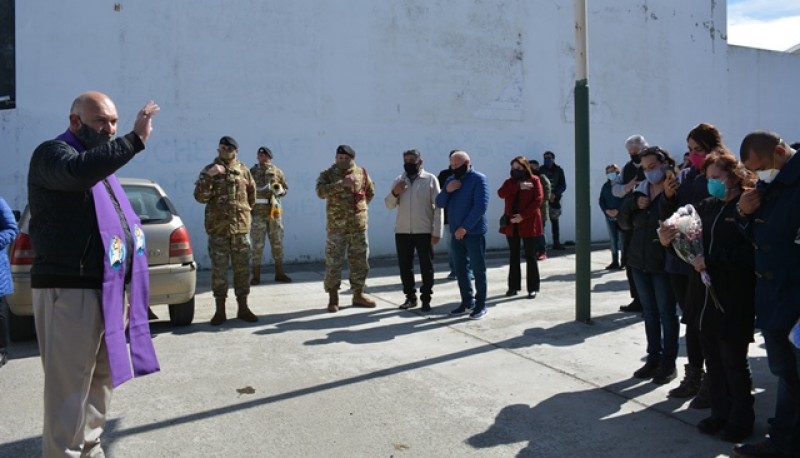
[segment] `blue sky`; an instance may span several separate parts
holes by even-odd
[[[737,45],[782,51],[800,43],[800,0],[728,0],[727,5],[728,37],[728,43]]]

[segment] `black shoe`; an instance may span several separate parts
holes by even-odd
[[[653,377],[656,373],[659,367],[658,363],[653,361],[648,361],[641,368],[634,372],[633,376],[638,379],[648,379]]]
[[[518,294],[518,290],[514,289],[510,289],[506,291],[505,296],[510,297],[510,296],[514,296]]]
[[[422,304],[421,311],[424,313],[430,312],[431,310],[431,306],[429,302],[423,302]]]
[[[712,417],[708,417],[698,422],[697,427],[698,431],[704,434],[710,435],[714,435],[723,430],[726,424],[726,420],[719,418]]]
[[[606,269],[604,270],[617,270],[621,267],[620,266],[617,262],[613,262],[604,268]]]
[[[621,306],[619,310],[622,312],[636,313],[641,312],[643,311],[642,306],[640,302],[634,300],[630,304],[625,306]]]
[[[674,380],[677,376],[677,372],[674,366],[669,367],[665,366],[660,366],[656,372],[653,377],[652,382],[659,385],[664,385]]]
[[[537,295],[537,291],[530,291],[532,292],[528,292],[528,294],[527,298],[530,299],[535,299]]]
[[[760,457],[765,458],[782,458],[784,457],[789,458],[790,455],[783,453],[774,447],[770,441],[767,439],[760,442],[752,444],[743,444],[733,447],[733,456],[741,458],[756,458]]]
[[[417,300],[415,299],[407,298],[405,302],[400,306],[399,307],[400,309],[405,310],[413,308],[417,306]]]
[[[553,250],[563,251],[567,249],[566,248],[564,245],[560,244],[554,244],[552,247]]]

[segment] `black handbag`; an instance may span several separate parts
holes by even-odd
[[[501,229],[506,227],[510,225],[510,219],[507,214],[503,214],[500,218],[499,223]]]

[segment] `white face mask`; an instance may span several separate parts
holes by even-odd
[[[779,170],[775,169],[768,169],[766,170],[760,170],[756,172],[760,181],[762,181],[766,183],[770,183],[775,177],[778,174]]]

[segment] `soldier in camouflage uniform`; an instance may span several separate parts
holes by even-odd
[[[249,234],[251,221],[251,209],[255,203],[256,193],[254,180],[246,166],[236,158],[238,144],[232,137],[225,136],[220,139],[217,158],[210,164],[204,167],[195,185],[194,197],[199,202],[205,204],[205,228],[208,235],[208,250],[212,266],[212,289],[216,304],[216,312],[210,323],[214,325],[221,325],[226,319],[225,303],[228,291],[227,272],[229,259],[232,265],[234,281],[234,290],[238,306],[237,318],[250,322],[259,320],[249,308],[247,302],[250,286],[248,281],[250,246]]]
[[[269,148],[262,146],[257,153],[258,162],[250,170],[256,185],[256,200],[252,212],[252,219],[251,240],[253,245],[251,262],[253,271],[250,285],[256,285],[260,284],[261,263],[265,242],[265,237],[268,236],[275,265],[275,281],[288,283],[292,281],[283,271],[283,247],[282,243],[284,234],[281,199],[288,192],[288,186],[283,172],[272,164],[273,154]]]
[[[335,312],[339,310],[338,292],[341,282],[341,276],[345,255],[347,254],[350,284],[354,292],[352,300],[352,306],[372,308],[376,306],[375,302],[363,293],[369,268],[367,231],[368,215],[368,205],[374,196],[374,185],[365,169],[354,164],[355,152],[349,145],[340,145],[336,151],[335,162],[331,167],[320,174],[316,184],[317,195],[322,199],[326,199],[327,221],[326,265],[324,287],[329,294],[328,312]]]

